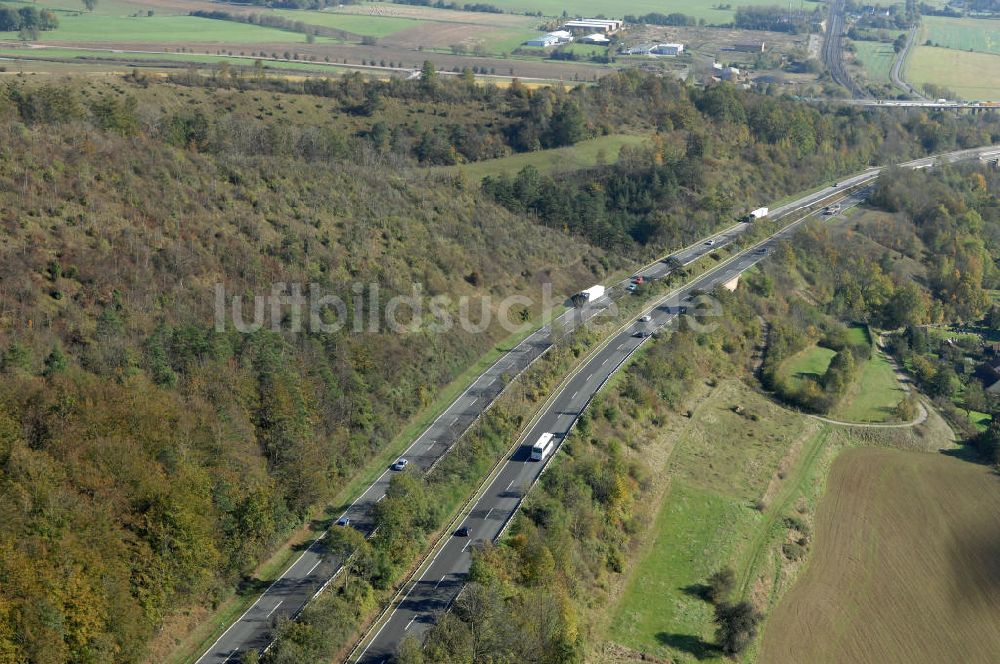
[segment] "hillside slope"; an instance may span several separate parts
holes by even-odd
[[[460,297],[469,297],[472,322],[480,322],[480,301],[520,292],[538,302],[543,281],[562,294],[593,280],[600,251],[503,210],[476,192],[406,177],[381,166],[277,156],[214,155],[175,147],[145,136],[101,131],[85,120],[27,123],[10,111],[0,130],[0,486],[0,661],[136,661],[165,614],[181,605],[218,599],[296,524],[309,506],[328,498],[441,387],[507,333],[493,320],[481,334],[456,328],[398,333],[371,319],[393,294],[412,294],[412,284],[421,283],[424,297],[449,296],[454,314]],[[294,333],[290,307],[255,333],[238,333],[228,312],[223,332],[216,329],[216,283],[230,295],[267,296],[278,282],[312,285],[349,303],[347,326],[329,333],[310,329],[308,308],[302,332]],[[357,283],[365,303],[360,317],[353,308]],[[244,298],[244,317],[253,320],[252,299]]]

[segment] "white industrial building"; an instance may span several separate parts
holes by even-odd
[[[573,34],[565,30],[561,30],[545,34],[535,38],[526,41],[525,45],[545,48],[573,41]]]
[[[678,56],[684,51],[684,44],[674,43],[656,44],[650,52],[651,55],[664,56]]]
[[[685,45],[672,43],[660,44],[645,43],[629,47],[622,52],[627,55],[667,56],[676,56],[682,53]]]

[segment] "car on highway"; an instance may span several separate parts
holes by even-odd
[[[651,315],[647,314],[639,318],[640,323],[641,322],[650,322],[652,319]]]
[[[336,525],[342,527],[346,527],[350,525],[350,518],[346,517],[347,516],[343,516],[336,521]]]
[[[632,337],[642,338],[649,337],[652,333],[647,329],[640,328],[633,333]]]
[[[391,469],[394,471],[402,471],[406,468],[409,463],[407,459],[403,458],[399,458],[392,464]]]
[[[626,288],[627,292],[633,293],[637,290],[637,286],[638,287],[636,283],[630,283]]]
[[[464,526],[459,528],[455,532],[455,536],[460,537],[469,537],[471,533],[471,528]]]
[[[755,253],[761,255],[765,255],[769,252],[767,247],[761,247],[757,249]]]
[[[716,244],[716,240],[714,239],[710,239],[704,243],[707,246],[713,246]]]
[[[631,278],[631,283],[633,284],[640,285],[644,283],[645,282],[645,278],[641,275],[637,275]]]

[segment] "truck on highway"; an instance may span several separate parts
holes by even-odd
[[[605,286],[598,284],[582,291],[574,297],[574,301],[578,306],[586,303],[590,303],[604,296],[606,291]]]
[[[746,216],[745,221],[750,222],[765,218],[769,215],[769,207],[761,207],[752,211]]]
[[[554,434],[546,432],[541,435],[531,449],[531,460],[536,461],[544,460],[551,452],[554,447]]]

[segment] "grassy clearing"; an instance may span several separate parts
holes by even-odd
[[[988,468],[943,455],[884,449],[863,449],[847,451],[834,462],[817,517],[815,543],[808,568],[769,618],[759,661],[780,664],[786,662],[844,662],[873,663],[990,662],[1000,648],[1000,632],[995,627],[1000,619],[1000,559],[997,534],[1000,530],[1000,493],[996,477]]]
[[[980,431],[985,431],[988,427],[991,420],[991,416],[990,414],[977,411],[969,411],[968,414],[975,427]]]
[[[784,529],[780,525],[791,501],[813,485],[807,482],[826,443],[827,428],[813,420],[782,409],[737,381],[723,383],[698,407],[690,420],[677,425],[684,427],[666,469],[671,484],[650,534],[650,543],[628,579],[623,596],[614,610],[608,638],[638,651],[681,662],[721,658],[710,644],[713,634],[712,607],[699,596],[699,587],[711,573],[729,564],[739,571],[742,585],[753,590],[761,570],[775,564],[771,548]],[[759,501],[767,506],[762,511],[754,507]]]
[[[715,571],[728,563],[741,543],[747,542],[761,515],[740,501],[677,481],[665,498],[666,502],[654,525],[655,539],[649,553],[634,570],[611,626],[611,636],[614,641],[640,651],[653,653],[659,656],[676,656],[681,662],[691,657],[699,659],[710,655],[712,607],[697,596],[698,584]]]
[[[590,167],[597,164],[602,153],[607,163],[614,163],[622,146],[629,145],[638,145],[649,139],[645,136],[617,134],[580,142],[574,146],[512,155],[504,158],[474,162],[457,166],[439,168],[434,170],[445,173],[462,173],[476,180],[488,175],[515,174],[529,164],[542,172],[567,171]]]
[[[908,58],[907,77],[911,83],[918,87],[926,83],[931,83],[945,87],[966,100],[1000,100],[1000,55],[960,51],[951,49],[920,46]]]
[[[836,355],[836,351],[823,347],[814,345],[799,352],[785,360],[782,364],[780,371],[793,385],[805,380],[819,381],[826,372],[832,359]]]
[[[869,80],[878,83],[889,83],[891,67],[895,57],[895,53],[891,44],[868,41],[857,41],[852,43],[855,48],[857,61],[861,64]]]
[[[984,53],[1000,54],[1000,20],[968,18],[954,18],[931,16],[921,18],[922,32],[922,41],[930,40],[937,46],[964,51],[974,51]]]
[[[905,396],[905,392],[899,384],[892,366],[882,353],[873,352],[872,357],[865,364],[851,388],[831,414],[832,418],[853,422],[884,422],[894,419],[893,410]]]

